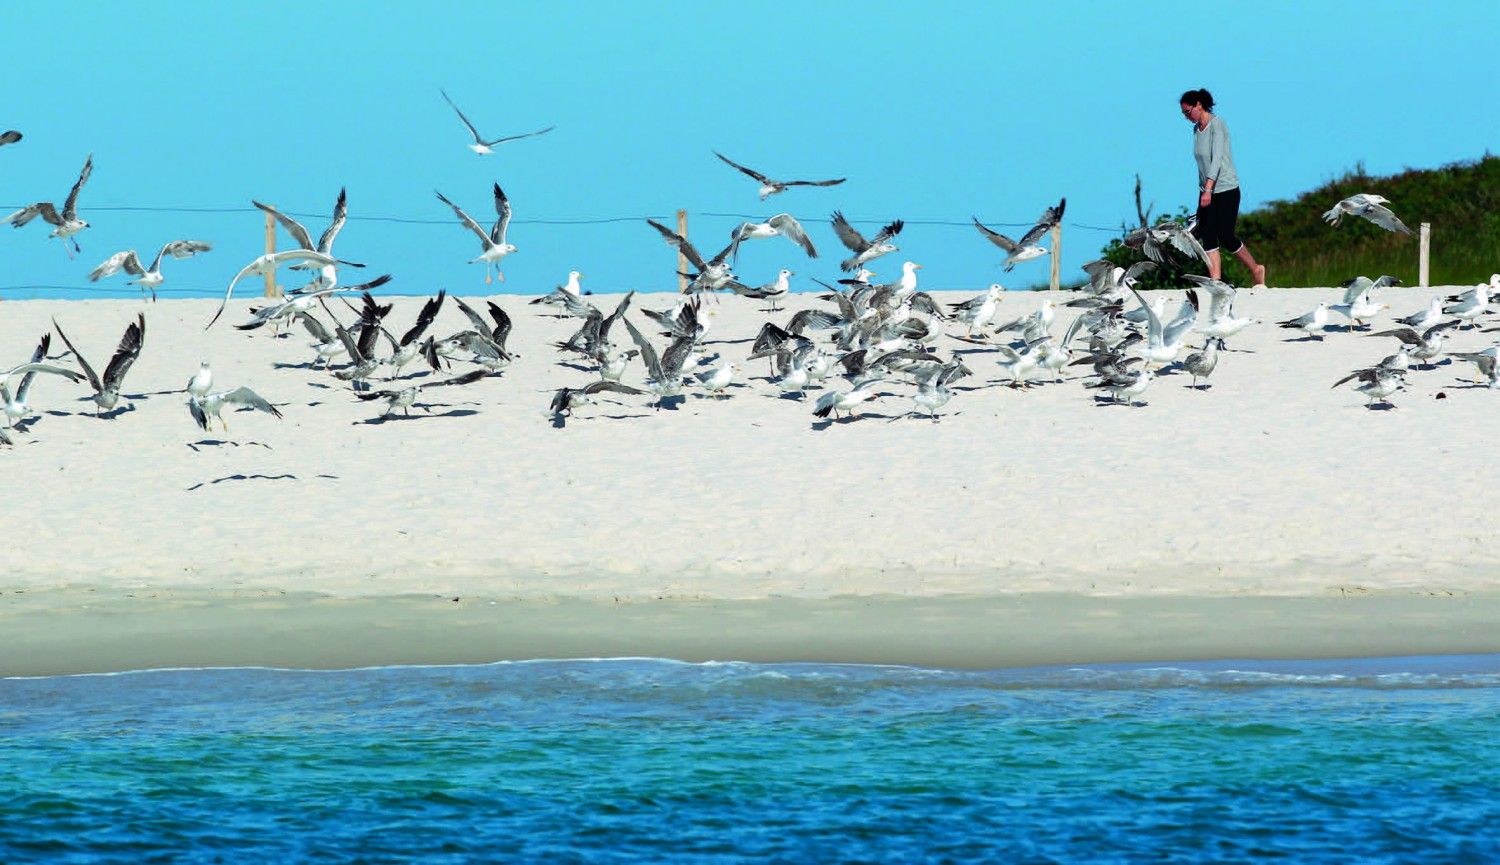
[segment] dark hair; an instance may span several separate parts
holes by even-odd
[[[1198,105],[1211,112],[1214,106],[1214,100],[1210,92],[1205,88],[1201,89],[1189,90],[1183,93],[1180,99],[1180,104],[1191,105]]]

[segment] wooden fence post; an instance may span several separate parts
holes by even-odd
[[[1058,291],[1060,287],[1060,259],[1061,237],[1061,228],[1060,223],[1053,226],[1051,232],[1051,239],[1052,247],[1051,251],[1050,276],[1049,289],[1054,292]]]
[[[273,254],[276,250],[276,226],[275,219],[269,211],[265,215],[265,254]],[[276,281],[276,271],[273,269],[265,274],[265,281],[264,296],[268,298],[280,297],[282,293]]]
[[[679,293],[686,293],[689,284],[687,277],[682,275],[688,270],[688,263],[685,255],[680,250],[677,257],[678,263],[677,267],[679,275]],[[684,238],[687,238],[687,211],[679,208],[676,213],[677,227],[677,233]]]
[[[1419,274],[1418,279],[1419,287],[1425,288],[1429,286],[1430,278],[1430,224],[1423,221],[1420,225],[1419,256]]]

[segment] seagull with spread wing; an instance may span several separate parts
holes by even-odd
[[[898,250],[897,246],[890,242],[892,238],[901,232],[905,222],[898,219],[882,228],[873,238],[867,240],[850,224],[840,211],[835,211],[832,216],[832,226],[839,239],[854,255],[840,264],[841,269],[846,272],[854,271],[876,258]]]
[[[188,401],[190,414],[199,427],[206,431],[210,429],[210,419],[218,419],[227,434],[227,423],[222,416],[223,409],[227,406],[252,409],[268,413],[278,418],[282,417],[281,412],[271,404],[248,387],[242,386],[231,390],[208,393],[200,397],[190,395]]]
[[[759,195],[762,202],[771,195],[778,194],[793,186],[803,186],[826,187],[840,184],[845,182],[846,178],[812,181],[803,180],[783,181],[774,180],[755,170],[739,164],[714,150],[715,155],[724,162],[760,183]]]
[[[138,314],[137,321],[130,324],[125,331],[112,358],[106,368],[102,380],[70,340],[54,317],[54,327],[77,361],[95,392],[92,399],[96,406],[96,417],[101,417],[103,412],[112,411],[118,403],[123,379],[140,354],[143,344],[145,327],[144,314]]]
[[[1414,233],[1385,205],[1390,204],[1389,200],[1380,195],[1361,193],[1344,199],[1323,214],[1323,218],[1331,225],[1337,226],[1346,214],[1361,217],[1386,230],[1410,235]]]
[[[1019,241],[1012,240],[1005,235],[991,230],[973,217],[974,225],[985,238],[1007,253],[1008,257],[1004,260],[1005,270],[1010,271],[1016,263],[1048,255],[1049,249],[1036,243],[1059,223],[1065,210],[1066,200],[1064,196],[1057,206],[1048,208],[1041,216],[1036,224],[1023,235]]]
[[[211,327],[222,314],[232,296],[233,291],[238,282],[246,276],[271,274],[282,265],[294,262],[310,262],[321,266],[342,265],[359,268],[365,267],[361,264],[337,259],[325,254],[304,249],[267,253],[258,257],[241,269],[230,282],[220,306],[205,328]]]
[[[647,222],[661,235],[667,244],[677,249],[698,272],[694,274],[682,274],[691,279],[687,291],[692,293],[722,289],[737,281],[728,264],[728,259],[737,247],[738,239],[734,239],[711,259],[706,260],[686,238],[648,217]]]
[[[783,236],[803,249],[809,258],[818,258],[817,251],[803,227],[794,217],[787,213],[781,213],[771,217],[763,223],[745,222],[732,231],[732,256],[737,257],[738,245],[745,239]]]
[[[195,240],[176,240],[165,244],[158,252],[148,268],[143,266],[135,250],[128,250],[115,253],[93,270],[89,275],[89,281],[96,281],[114,274],[122,269],[138,278],[127,282],[150,291],[152,300],[156,301],[156,288],[164,281],[159,269],[165,256],[170,256],[177,259],[188,258],[211,249],[211,243]]]
[[[549,126],[543,129],[532,132],[501,137],[487,140],[482,137],[473,124],[445,92],[440,90],[444,98],[453,109],[472,136],[475,141],[467,146],[478,155],[487,155],[493,152],[492,148],[506,142],[539,136],[554,129],[556,126]]]
[[[479,380],[491,374],[486,369],[477,369],[455,377],[435,382],[419,383],[400,389],[355,393],[359,399],[367,401],[379,399],[386,401],[386,406],[380,417],[391,415],[398,409],[402,411],[404,416],[409,416],[409,409],[415,405],[430,412],[430,406],[415,402],[424,388],[465,385]]]
[[[92,154],[90,153],[60,212],[51,201],[41,201],[25,207],[10,214],[0,221],[9,223],[14,227],[19,228],[27,224],[39,215],[48,223],[55,226],[49,236],[63,239],[66,245],[72,243],[68,252],[69,258],[81,250],[74,235],[89,227],[89,223],[78,218],[76,210],[77,198],[82,188],[89,178],[92,170]]]
[[[436,192],[437,198],[452,209],[462,224],[480,238],[482,253],[468,263],[482,262],[486,264],[485,284],[493,282],[490,275],[492,267],[497,280],[504,281],[504,276],[499,267],[502,258],[517,251],[517,247],[507,242],[506,235],[512,216],[511,205],[497,181],[493,186],[493,197],[497,220],[487,233],[477,222],[440,192]]]
[[[332,245],[347,221],[347,197],[345,188],[341,188],[336,200],[331,220],[315,245],[308,230],[299,221],[284,214],[275,207],[251,200],[254,206],[275,218],[301,248],[332,256]],[[337,283],[335,267],[307,262],[292,265],[293,270],[304,270],[319,269],[320,275],[307,285],[291,290],[290,295],[334,287]]]
[[[7,429],[33,412],[26,401],[31,387],[38,373],[62,375],[72,381],[82,380],[83,375],[72,370],[44,363],[50,346],[51,333],[47,333],[42,338],[29,363],[22,364],[0,374],[0,408],[5,416]],[[8,387],[10,376],[22,376],[20,383],[13,394]]]

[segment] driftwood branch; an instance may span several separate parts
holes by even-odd
[[[1136,173],[1134,195],[1136,208],[1140,226],[1145,227],[1149,226],[1149,222],[1151,211],[1154,207],[1154,201],[1150,207],[1142,208],[1142,183],[1139,174]]]

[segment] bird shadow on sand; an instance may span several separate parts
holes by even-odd
[[[1321,344],[1324,340],[1323,336],[1309,335],[1303,337],[1283,339],[1282,342],[1287,343],[1316,342]]]
[[[194,491],[206,486],[215,485],[229,481],[258,480],[299,480],[298,475],[286,473],[277,475],[255,474],[234,474],[195,484],[186,488],[187,491]],[[338,479],[337,475],[319,474],[314,477],[329,479]]]
[[[873,420],[899,420],[904,414],[890,415],[874,412],[863,412],[856,416],[846,416],[835,419],[831,418],[816,420],[810,425],[814,431],[825,431],[835,425],[845,425],[866,419]]]
[[[1139,409],[1146,408],[1149,404],[1145,402],[1127,401],[1120,401],[1100,396],[1095,396],[1095,408],[1120,407],[1125,407]]]
[[[1395,409],[1398,407],[1392,403],[1384,402],[1375,402],[1364,406],[1365,409],[1371,411],[1390,411]]]
[[[389,422],[416,421],[432,418],[467,417],[477,415],[478,411],[472,409],[450,408],[449,410],[440,412],[422,411],[412,414],[388,414],[351,423],[354,425],[381,425]]]
[[[188,447],[198,453],[202,447],[217,447],[230,446],[234,447],[249,446],[255,446],[264,448],[268,450],[274,450],[271,446],[263,442],[253,441],[241,442],[229,440],[213,439],[205,439],[195,442],[186,443]]]
[[[596,371],[598,367],[592,367],[582,364],[569,361],[558,361],[557,365],[564,368],[586,373],[591,373]]]

